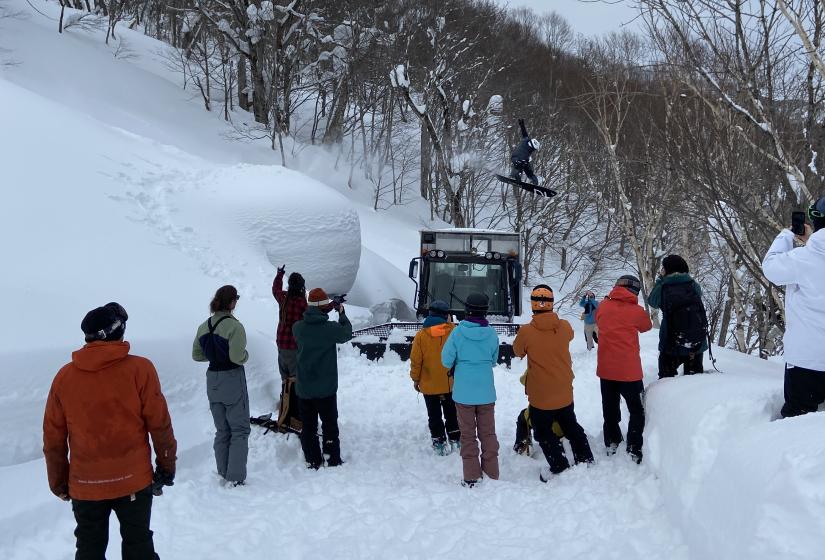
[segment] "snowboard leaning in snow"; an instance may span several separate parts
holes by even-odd
[[[507,176],[496,174],[496,178],[505,183],[519,187],[535,194],[549,198],[555,196],[557,192],[546,187],[535,185],[529,182],[520,181]]]

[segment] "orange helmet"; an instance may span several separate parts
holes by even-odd
[[[554,296],[553,291],[548,285],[540,284],[534,288],[531,294],[531,307],[533,312],[552,311],[554,303]]]

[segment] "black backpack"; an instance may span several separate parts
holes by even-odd
[[[708,323],[703,301],[694,286],[694,281],[663,286],[663,309],[667,323],[667,342],[668,350],[678,355],[691,355],[701,351],[701,347],[708,340]]]

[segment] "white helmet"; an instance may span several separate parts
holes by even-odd
[[[531,139],[528,143],[529,146],[535,150],[539,150],[541,146],[539,140],[535,139]]]

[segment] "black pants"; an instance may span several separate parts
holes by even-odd
[[[645,413],[643,405],[644,386],[642,380],[627,382],[600,379],[604,425],[604,442],[606,447],[617,446],[623,441],[621,430],[619,424],[621,418],[620,399],[624,398],[629,414],[629,421],[627,435],[627,452],[640,456],[643,444],[643,434],[645,422]]]
[[[553,433],[552,426],[554,420],[558,422],[565,436],[569,440],[576,464],[583,462],[592,463],[594,459],[584,429],[578,424],[574,410],[575,405],[571,404],[565,408],[554,410],[543,410],[530,406],[530,421],[537,441],[545,455],[550,467],[551,472],[557,474],[565,470],[570,466],[560,439]]]
[[[109,514],[114,511],[119,521],[122,540],[121,551],[123,560],[159,560],[158,555],[154,552],[153,533],[150,529],[150,520],[153,495],[150,486],[132,495],[115,499],[96,501],[72,500],[72,507],[77,524],[75,532],[76,540],[76,560],[104,560],[109,538]]]
[[[511,158],[512,165],[510,177],[516,180],[521,180],[521,175],[523,172],[534,185],[538,185],[539,181],[537,176],[534,173],[532,166],[529,161],[520,160],[515,158]]]
[[[517,415],[516,434],[516,438],[514,446],[514,450],[518,451],[519,447],[526,445],[532,445],[532,441],[531,426],[526,415],[528,409],[524,409]]]
[[[798,367],[786,366],[784,381],[784,390],[785,402],[781,410],[782,418],[797,416],[817,411],[818,407],[825,401],[825,371],[819,371]]]
[[[338,422],[337,395],[323,398],[307,399],[300,398],[300,416],[303,424],[300,439],[306,462],[313,467],[319,467],[323,462],[322,450],[318,438],[318,422],[320,417],[322,430],[323,448],[323,453],[329,455],[331,464],[341,463]]]
[[[441,442],[446,441],[447,436],[451,442],[458,442],[460,438],[460,431],[458,426],[455,403],[452,399],[451,393],[439,395],[424,395],[424,399],[428,415],[428,422],[431,438]]]
[[[659,378],[672,377],[676,376],[678,372],[678,368],[683,365],[684,367],[684,375],[690,375],[704,372],[703,361],[703,353],[699,352],[692,356],[671,354],[664,352],[660,352],[658,361],[659,365]]]

